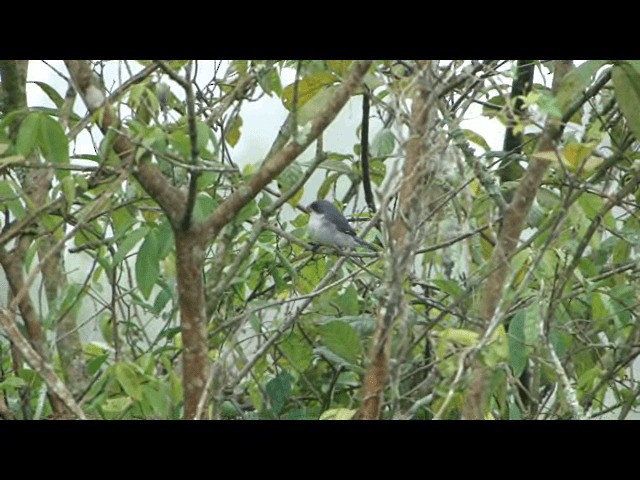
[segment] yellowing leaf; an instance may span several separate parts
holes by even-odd
[[[476,179],[474,179],[470,182],[469,187],[469,192],[473,195],[471,196],[476,197],[480,192],[481,194],[480,182]]]
[[[327,72],[320,72],[313,75],[307,76],[298,82],[297,108],[300,108],[310,100],[324,88],[334,84],[337,80],[334,74]],[[291,111],[294,107],[293,103],[294,99],[295,83],[283,88],[282,99],[285,108]]]
[[[239,140],[241,132],[241,128],[243,124],[243,119],[238,114],[227,128],[225,135],[225,139],[232,147],[236,145]]]
[[[590,155],[593,150],[595,145],[591,143],[586,143],[588,144],[572,142],[567,144],[563,150],[563,160],[569,169],[575,172],[586,158]]]
[[[589,176],[603,163],[604,159],[600,157],[596,156],[590,156],[584,163],[582,171],[581,177],[585,178]]]
[[[477,343],[479,335],[478,333],[470,330],[462,329],[447,328],[440,332],[440,338],[448,341],[453,343],[457,343],[466,346],[471,346]]]
[[[335,409],[331,409],[327,410],[320,415],[320,420],[351,420],[354,416],[357,410],[353,409],[337,408]]]
[[[540,93],[535,91],[531,91],[524,97],[522,107],[524,109],[531,106],[531,105],[535,105],[541,97]]]
[[[352,62],[351,60],[327,60],[326,63],[327,67],[333,72],[342,77],[347,73]]]
[[[543,151],[535,152],[533,155],[534,157],[542,160],[546,160],[552,162],[558,162],[558,154],[554,151],[548,150],[550,151]]]
[[[640,137],[640,75],[629,65],[625,63],[620,63],[612,68],[612,77],[615,94],[617,102],[627,122],[629,128],[638,140]]]

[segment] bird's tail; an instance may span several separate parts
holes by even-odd
[[[377,251],[377,249],[371,244],[361,239],[356,236],[353,236],[354,240],[359,244],[373,251]]]

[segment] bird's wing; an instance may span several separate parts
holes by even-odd
[[[352,236],[356,236],[356,232],[353,228],[348,222],[347,220],[342,217],[338,217],[340,218],[334,219],[336,223],[336,228],[341,232]]]

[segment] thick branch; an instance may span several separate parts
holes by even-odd
[[[219,206],[204,224],[194,224],[187,232],[175,228],[176,240],[179,297],[181,317],[181,328],[184,345],[183,383],[185,394],[184,418],[193,418],[200,417],[202,399],[206,394],[210,368],[207,339],[206,316],[202,270],[206,244],[219,233],[222,228],[231,221],[240,209],[253,198],[272,180],[290,164],[309,144],[317,139],[322,132],[332,121],[359,85],[371,62],[356,62],[351,74],[327,105],[310,124],[310,132],[301,141],[294,141],[265,161],[255,176],[237,190]],[[261,227],[261,219],[256,226],[255,239]]]
[[[533,84],[534,68],[535,65],[532,60],[518,60],[517,65],[516,75],[513,81],[511,95],[511,99],[515,99],[513,114],[509,113],[509,123],[506,130],[503,145],[503,150],[508,153],[501,162],[501,168],[499,171],[500,178],[502,183],[511,180],[515,180],[520,177],[522,173],[522,169],[516,160],[522,151],[523,129],[516,133],[514,128],[522,116],[524,111],[523,106],[524,101],[522,97],[528,94]]]
[[[390,339],[393,326],[406,312],[403,282],[416,250],[410,234],[419,228],[418,220],[424,189],[418,188],[425,180],[428,175],[425,135],[428,131],[429,121],[433,113],[429,80],[430,62],[420,62],[421,70],[417,77],[417,83],[413,97],[411,123],[411,136],[407,144],[407,150],[399,196],[399,209],[391,229],[392,241],[387,277],[388,293],[387,298],[381,303],[376,314],[376,324],[370,354],[370,365],[365,376],[362,408],[358,417],[362,419],[378,419],[384,402],[383,394],[389,375]]]
[[[75,60],[65,61],[75,87],[89,110],[93,113],[100,110],[97,120],[98,126],[105,135],[112,129],[117,131],[122,128],[119,120],[114,110],[106,99],[104,90],[87,62]],[[141,161],[134,171],[134,175],[141,185],[165,212],[173,225],[179,225],[184,215],[186,199],[184,193],[172,185],[156,167],[147,162]],[[134,161],[136,148],[125,135],[117,134],[112,147],[124,163],[130,163]]]
[[[497,327],[496,321],[492,321],[503,294],[506,278],[509,271],[509,260],[515,250],[529,212],[550,161],[539,157],[534,153],[528,167],[514,194],[513,199],[505,211],[503,225],[496,246],[493,251],[489,263],[491,273],[487,279],[482,296],[481,317],[485,323],[485,330],[493,329]],[[463,413],[463,417],[479,419],[483,418],[486,384],[485,378],[486,373],[482,365],[476,364],[471,385],[467,392]],[[543,134],[536,149],[536,153],[552,151],[561,134],[561,123],[556,119],[549,117],[546,122]],[[573,65],[571,61],[556,61],[552,88],[552,92],[556,94],[561,79],[570,71]]]

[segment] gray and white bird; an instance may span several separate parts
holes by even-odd
[[[372,245],[357,237],[356,233],[347,220],[342,214],[331,202],[324,200],[316,200],[310,204],[308,208],[310,215],[307,229],[310,237],[313,241],[325,245],[344,248],[362,246],[374,251],[377,251]]]

